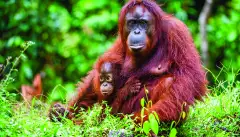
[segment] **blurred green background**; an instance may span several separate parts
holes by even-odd
[[[11,85],[9,90],[16,93],[20,93],[20,86],[23,84],[31,84],[34,76],[40,72],[44,74],[43,83],[44,93],[48,99],[53,100],[64,99],[66,94],[74,91],[76,87],[76,83],[90,70],[97,57],[103,53],[113,43],[117,36],[117,27],[119,11],[126,1],[122,0],[60,0],[56,1],[40,0],[0,0],[0,64],[6,64],[6,58],[10,56],[14,59],[19,55],[23,47],[21,46],[24,41],[32,41],[37,43],[27,49],[17,66],[17,71],[14,72],[15,82]],[[225,70],[219,75],[219,79],[224,80],[231,79],[233,74],[239,71],[240,65],[240,0],[215,0],[212,8],[212,12],[209,18],[207,27],[209,47],[209,65],[205,67],[217,76],[223,66]],[[163,10],[175,16],[186,24],[189,28],[193,36],[196,46],[199,51],[201,42],[199,31],[199,25],[198,21],[199,15],[203,7],[205,1],[193,0],[157,0]],[[214,83],[214,79],[209,74],[208,78],[211,84]]]

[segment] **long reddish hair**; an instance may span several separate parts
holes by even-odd
[[[145,62],[142,62],[142,66],[135,67],[133,70],[126,70],[124,67],[123,70],[124,70],[123,75],[131,76],[132,74],[140,77],[142,75],[152,68],[159,64],[163,61],[168,61],[172,62],[171,68],[169,68],[170,73],[171,73],[176,77],[175,81],[179,81],[184,80],[186,85],[190,91],[188,92],[193,92],[194,98],[200,99],[202,95],[204,95],[206,90],[205,86],[207,82],[206,77],[201,65],[200,57],[196,49],[191,36],[185,24],[180,21],[172,16],[165,13],[156,2],[149,0],[130,0],[122,9],[120,13],[119,22],[119,33],[121,41],[123,45],[124,50],[126,50],[126,39],[124,35],[125,16],[131,9],[138,5],[145,7],[154,17],[154,23],[155,29],[153,33],[153,39],[152,46],[153,48],[148,58]],[[124,66],[129,66],[134,65],[125,57]],[[177,87],[182,85],[180,84],[174,84],[173,88],[177,90],[184,87]],[[192,97],[191,102],[194,100]]]

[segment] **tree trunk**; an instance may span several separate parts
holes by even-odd
[[[202,59],[204,66],[206,66],[207,68],[209,61],[208,49],[207,32],[207,21],[210,14],[213,2],[213,0],[206,0],[203,8],[201,12],[198,20],[199,22],[199,27],[201,39],[201,47]]]

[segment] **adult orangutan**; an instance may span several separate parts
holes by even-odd
[[[144,120],[148,119],[148,113],[152,111],[157,112],[161,121],[170,121],[179,119],[181,111],[188,112],[188,107],[194,103],[196,99],[201,100],[206,93],[206,86],[207,82],[204,71],[201,66],[200,58],[197,52],[190,34],[187,27],[179,20],[163,12],[159,6],[154,1],[148,0],[130,0],[122,9],[120,14],[118,28],[119,26],[119,36],[112,47],[101,56],[104,58],[113,55],[119,55],[119,60],[122,60],[121,75],[125,80],[134,77],[140,80],[140,83],[146,87],[150,91],[147,95],[153,104],[145,114]],[[94,91],[94,76],[97,75],[97,71],[95,67],[83,81],[82,85],[79,87],[78,94],[69,102],[68,110],[72,113],[78,113],[80,107],[88,107],[98,101]],[[141,108],[140,103],[140,99],[147,96],[146,95],[142,86],[136,95],[129,98],[121,104],[120,104],[118,112],[126,114],[134,114],[133,118],[139,117]],[[122,98],[121,89],[119,89],[117,94],[112,103],[119,98]],[[126,88],[127,84],[123,84],[122,88]],[[99,66],[99,61],[97,61],[95,66]],[[186,103],[186,107],[182,107],[184,103]],[[159,73],[162,75],[155,75]],[[162,69],[163,71],[157,71]],[[78,109],[73,109],[75,107]]]

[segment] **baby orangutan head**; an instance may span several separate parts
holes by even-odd
[[[113,64],[112,64],[108,62],[104,63],[103,63],[101,67],[100,78],[100,91],[103,96],[108,96],[112,94],[114,90],[115,87],[114,86],[115,83],[113,82],[115,82],[114,77],[116,77],[116,75],[114,75],[114,69]]]

